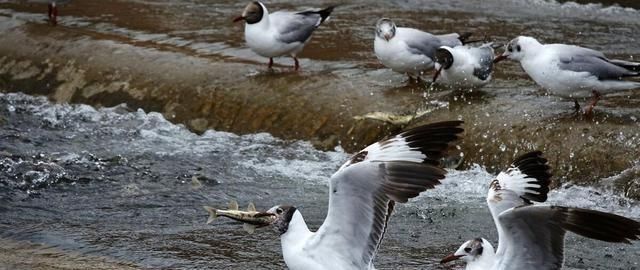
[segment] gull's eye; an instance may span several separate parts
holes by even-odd
[[[283,209],[282,208],[278,208],[276,211],[277,214],[282,214],[283,213]]]
[[[463,250],[468,253],[471,252],[472,249],[469,247],[467,247]]]
[[[507,48],[507,49],[509,52],[513,52],[513,49],[510,43]]]

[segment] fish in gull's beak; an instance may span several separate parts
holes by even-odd
[[[203,207],[210,215],[206,224],[210,224],[220,216],[224,216],[243,223],[243,228],[251,234],[256,230],[254,229],[272,225],[276,220],[276,214],[265,212],[261,212],[257,211],[254,204],[250,203],[246,211],[239,210],[237,202],[231,200],[228,210],[222,210],[207,206]]]

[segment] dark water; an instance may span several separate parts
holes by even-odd
[[[283,269],[278,236],[267,228],[249,236],[233,221],[220,220],[212,225],[205,225],[207,215],[201,205],[225,206],[233,198],[243,205],[254,201],[261,210],[282,202],[298,205],[313,229],[317,228],[325,215],[327,201],[327,178],[348,156],[341,151],[321,152],[304,142],[279,140],[265,134],[239,136],[228,133],[211,131],[199,136],[168,122],[158,114],[130,110],[124,106],[96,110],[87,105],[56,105],[45,100],[20,94],[1,94],[0,100],[0,224],[3,238],[44,243],[66,251],[108,258],[146,268]],[[495,240],[495,233],[483,201],[486,185],[492,176],[480,167],[465,171],[453,171],[445,184],[398,208],[377,263],[380,269],[444,269],[436,262],[468,238],[482,235]],[[637,267],[640,245],[613,245],[579,238],[569,237],[566,265],[579,269],[630,269]],[[601,189],[574,187],[560,188],[551,195],[551,203],[579,206],[611,211],[636,218],[640,217],[640,205]]]

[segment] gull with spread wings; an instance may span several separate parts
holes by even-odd
[[[551,175],[546,160],[538,150],[523,155],[517,158],[508,169],[500,173],[490,184],[487,199],[487,203],[497,228],[499,238],[497,252],[487,239],[478,238],[465,242],[455,253],[443,258],[442,263],[460,259],[466,261],[466,270],[504,270],[508,269],[531,270],[544,270],[561,269],[564,261],[564,235],[569,231],[588,238],[617,243],[628,243],[632,240],[638,240],[640,236],[640,223],[631,219],[613,214],[593,210],[570,207],[539,205],[535,205],[531,202],[543,202],[547,200]]]
[[[374,258],[383,239],[395,203],[404,203],[428,189],[434,188],[445,176],[446,171],[440,167],[439,160],[462,134],[461,121],[450,121],[430,124],[411,129],[388,139],[372,144],[351,157],[330,179],[329,205],[326,219],[316,232],[310,231],[301,213],[295,206],[277,205],[266,212],[276,214],[276,220],[273,224],[280,236],[284,260],[290,270],[311,270],[330,269],[334,270],[357,269],[373,269]]]

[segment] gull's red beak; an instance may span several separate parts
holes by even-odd
[[[383,35],[385,40],[388,41],[391,39],[391,35],[387,33],[386,33]]]
[[[459,255],[451,254],[441,260],[440,263],[442,264],[456,260],[462,257],[463,257],[463,255]]]
[[[497,63],[506,59],[507,59],[507,56],[503,55],[498,55],[500,56],[496,56],[493,61],[493,63]]]
[[[442,70],[444,66],[442,64],[439,69],[438,68],[434,74],[433,78],[432,83],[435,83]]]
[[[245,19],[245,17],[243,16],[238,16],[234,18],[233,21],[234,23]]]

